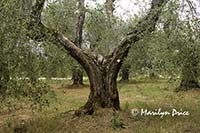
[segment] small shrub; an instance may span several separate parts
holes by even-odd
[[[110,122],[111,122],[111,127],[116,130],[120,130],[125,128],[125,124],[123,123],[122,119],[120,119],[118,115],[114,115],[116,116],[113,116]]]

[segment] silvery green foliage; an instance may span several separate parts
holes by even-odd
[[[34,103],[38,103],[38,104],[43,106],[48,104],[47,97],[49,91],[49,87],[45,84],[38,81],[38,78],[41,74],[40,63],[42,56],[40,51],[36,49],[39,45],[39,44],[35,42],[31,42],[29,38],[26,35],[27,32],[25,27],[26,27],[27,16],[28,12],[28,8],[24,8],[29,5],[23,5],[25,1],[9,0],[3,1],[0,2],[0,24],[1,22],[0,31],[0,43],[1,47],[0,52],[0,101],[3,102],[10,99],[15,98],[19,99],[23,98],[27,98]]]
[[[134,46],[132,47],[126,62],[131,62],[131,69],[132,73],[137,74],[151,74],[152,72],[157,75],[161,74],[166,76],[164,77],[172,76],[176,78],[178,75],[182,75],[184,65],[189,64],[186,66],[194,66],[195,61],[196,63],[195,67],[199,68],[199,62],[196,61],[199,59],[199,48],[198,20],[195,18],[189,18],[181,19],[180,11],[181,5],[175,1],[170,1],[163,11],[159,21],[157,24],[157,30],[151,34],[150,34],[140,41]],[[134,24],[134,20],[133,22],[132,24]],[[192,67],[189,69],[193,69]],[[192,70],[187,70],[190,71]]]

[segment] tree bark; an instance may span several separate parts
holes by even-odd
[[[83,37],[82,38],[83,31],[83,27],[85,19],[85,13],[84,4],[84,0],[79,0],[78,5],[79,15],[77,19],[76,29],[76,33],[75,44],[80,48],[81,48]],[[73,82],[72,86],[74,86],[78,87],[84,85],[83,82],[83,71],[80,66],[75,65],[74,67],[73,65],[72,74],[72,78]]]
[[[112,108],[117,110],[121,109],[120,108],[119,96],[117,88],[117,76],[124,59],[127,55],[132,44],[135,44],[138,40],[142,39],[145,35],[150,33],[155,30],[155,26],[161,12],[162,8],[168,0],[153,0],[151,8],[149,12],[144,19],[141,20],[132,31],[127,34],[119,43],[116,47],[110,54],[106,56],[101,59],[98,58],[98,55],[94,55],[94,54],[88,51],[83,50],[80,48],[69,39],[61,33],[53,29],[49,28],[42,24],[41,19],[41,15],[45,0],[36,0],[36,2],[32,9],[30,22],[28,26],[29,31],[28,36],[32,39],[36,41],[51,41],[58,46],[64,47],[74,59],[78,61],[80,65],[84,68],[89,78],[90,86],[90,92],[88,100],[86,104],[76,111],[76,115],[88,114],[92,114],[95,109],[99,107],[102,108]]]
[[[149,79],[154,80],[158,78],[156,74],[154,69],[153,64],[149,64],[149,68],[148,66],[149,70]]]
[[[83,82],[83,74],[82,69],[78,66],[74,66],[72,72],[72,79],[73,81],[72,86],[79,87],[79,86],[83,86],[84,85]]]
[[[182,90],[184,91],[192,89],[196,89],[198,88],[199,90],[200,86],[198,80],[198,61],[199,63],[198,59],[200,58],[194,57],[192,58],[188,57],[188,59],[183,66],[182,71],[182,79],[179,87],[175,89],[177,90],[175,91],[182,91]],[[190,56],[189,53],[188,56]]]
[[[155,73],[154,72],[150,72],[149,77],[151,80],[155,80],[157,77]]]
[[[189,72],[187,74],[183,75],[183,77],[181,81],[181,83],[178,89],[178,91],[182,90],[186,90],[200,88],[198,81],[195,77],[194,75]]]
[[[105,9],[108,20],[109,26],[111,29],[112,27],[113,31],[115,26],[113,25],[115,25],[113,19],[114,21],[114,16],[113,11],[115,10],[114,5],[115,0],[106,0],[105,5]]]
[[[120,81],[124,82],[128,82],[129,80],[129,73],[130,65],[122,65],[121,70],[121,76],[122,76]]]
[[[102,66],[94,63],[95,64],[91,64],[91,65],[92,70],[88,72],[90,84],[90,92],[87,103],[75,112],[75,114],[79,116],[85,114],[92,114],[96,108],[112,108],[118,110],[120,109],[119,96],[117,88],[117,74],[119,70],[118,69],[112,70]]]

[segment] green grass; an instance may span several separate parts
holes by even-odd
[[[101,111],[91,116],[86,116],[78,118],[73,116],[73,112],[65,113],[66,111],[71,110],[75,110],[86,102],[89,92],[88,86],[82,88],[66,89],[68,82],[58,82],[50,82],[57,96],[57,99],[49,99],[51,103],[50,107],[45,109],[41,112],[34,113],[34,114],[29,111],[22,113],[30,117],[24,120],[26,121],[24,126],[28,129],[29,132],[37,133],[44,132],[81,132],[85,133],[96,132],[111,132],[144,133],[169,133],[167,132],[174,133],[190,132],[193,133],[200,132],[200,91],[196,90],[192,90],[187,92],[183,92],[175,93],[174,91],[176,84],[167,83],[166,81],[141,82],[137,82],[121,83],[118,85],[121,105],[122,111],[118,112],[120,118],[125,125],[125,129],[117,130],[113,129],[110,122],[113,117],[112,112],[109,110]],[[130,110],[134,108],[141,109],[147,109],[152,110],[160,108],[163,110],[170,111],[174,108],[178,110],[182,109],[190,112],[189,116],[174,117],[170,116],[164,116],[162,119],[158,116],[138,116],[134,117],[130,115]],[[4,132],[12,132],[14,127],[20,126],[20,120],[22,119],[20,113],[15,115],[15,118],[11,115],[4,116],[4,125],[0,128]]]

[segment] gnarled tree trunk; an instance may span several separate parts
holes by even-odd
[[[87,103],[74,113],[77,115],[88,114],[92,114],[94,111],[94,109],[101,108],[112,108],[118,110],[120,109],[119,96],[117,88],[117,70],[111,71],[105,69],[107,68],[103,68],[98,66],[94,64],[93,66],[90,66],[94,69],[93,70],[89,72],[90,90],[89,98],[88,99]]]
[[[182,71],[182,79],[179,87],[175,89],[177,90],[175,91],[179,91],[183,90],[183,91],[191,89],[195,89],[200,88],[200,86],[198,80],[198,69],[197,71],[198,67],[197,69],[198,65],[198,58],[191,58],[191,60],[188,60],[184,65]]]
[[[30,22],[28,26],[29,33],[28,34],[29,37],[37,41],[42,41],[46,40],[54,42],[57,46],[61,46],[65,48],[69,53],[83,68],[86,72],[89,78],[90,86],[90,94],[87,103],[82,107],[76,111],[76,115],[87,114],[92,114],[95,108],[101,107],[102,108],[109,108],[120,109],[119,98],[117,87],[117,81],[116,83],[117,76],[123,61],[127,55],[132,44],[134,44],[145,36],[145,35],[150,33],[155,30],[155,26],[164,5],[166,4],[167,0],[152,0],[151,8],[149,12],[125,37],[117,44],[115,49],[113,49],[109,55],[105,56],[101,59],[98,58],[98,54],[96,55],[88,51],[86,51],[77,46],[77,45],[61,33],[56,30],[49,28],[42,24],[41,19],[41,15],[45,0],[36,0],[36,2],[32,9]]]

